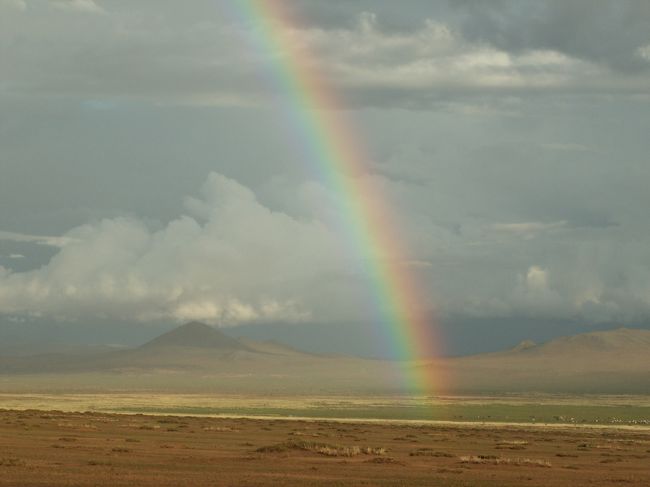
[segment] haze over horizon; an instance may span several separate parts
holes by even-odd
[[[173,1],[111,2],[99,0],[0,0],[0,341],[10,346],[42,342],[139,344],[186,321],[200,320],[225,329],[232,336],[276,338],[309,350],[374,355],[389,354],[375,331],[367,294],[366,264],[351,253],[337,225],[333,202],[342,197],[310,170],[283,116],[287,96],[268,82],[269,65],[287,55],[283,52],[260,53],[251,41],[255,26],[233,14],[226,1],[198,0],[189,7]],[[435,311],[445,354],[461,354],[500,350],[528,338],[541,342],[558,336],[622,326],[650,328],[650,230],[646,213],[650,205],[647,127],[650,122],[650,4],[644,0],[548,2],[517,1],[409,2],[409,9],[388,0],[288,2],[298,22],[288,34],[316,56],[311,61],[344,98],[346,114],[354,121],[370,152],[367,169],[353,177],[379,187],[394,212],[408,255],[375,255],[369,258],[394,260],[420,279],[427,307]]]

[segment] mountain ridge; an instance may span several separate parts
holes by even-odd
[[[529,340],[524,341],[512,349],[511,352],[528,353],[543,353],[552,354],[575,353],[614,353],[622,351],[639,350],[647,350],[650,354],[650,330],[621,327],[610,330],[597,331],[559,337],[540,344],[536,344]]]
[[[173,347],[205,348],[212,349],[254,351],[240,341],[227,335],[220,331],[204,323],[197,321],[191,321],[154,338],[137,348],[145,350],[154,348]]]
[[[0,374],[4,381],[11,376],[23,377],[27,374],[40,376],[48,388],[55,380],[65,384],[72,373],[77,380],[90,380],[92,387],[96,387],[93,377],[97,376],[107,383],[116,380],[120,388],[125,386],[123,381],[128,378],[130,389],[148,388],[156,381],[164,388],[230,391],[236,393],[243,391],[291,391],[302,393],[314,391],[403,391],[404,370],[424,368],[429,375],[449,378],[446,393],[525,392],[647,394],[650,388],[650,331],[627,328],[562,337],[538,345],[526,340],[513,348],[499,352],[452,358],[437,358],[405,364],[347,356],[318,355],[300,351],[273,341],[260,342],[231,338],[219,330],[199,322],[191,322],[161,335],[136,348],[95,354],[55,354],[26,357],[0,357]]]

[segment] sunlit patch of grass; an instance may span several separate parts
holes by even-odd
[[[301,416],[319,418],[420,419],[418,420],[514,422],[530,423],[534,417],[535,423],[610,424],[646,424],[650,417],[650,408],[647,404],[647,396],[640,396],[623,400],[609,397],[591,397],[587,399],[581,396],[558,398],[554,396],[520,396],[476,399],[461,397],[436,400],[420,397],[377,397],[373,396],[346,398],[292,396],[292,392],[288,390],[285,397],[272,398],[264,397],[222,397],[218,399],[208,394],[163,393],[95,394],[34,394],[20,396],[15,394],[0,394],[0,407],[5,405],[41,408],[43,404],[48,404],[47,409],[64,409],[77,411],[91,409],[95,411],[187,415],[213,415],[218,414],[268,416]],[[103,375],[96,376],[86,375],[84,380],[91,378],[94,385],[114,377]],[[50,417],[44,419],[58,421],[62,419],[60,413],[50,413]],[[91,417],[90,422],[103,422],[104,418]],[[162,417],[161,421],[172,421]]]

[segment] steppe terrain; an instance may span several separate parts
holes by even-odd
[[[98,486],[169,485],[254,486],[258,485],[367,486],[550,486],[650,486],[650,431],[646,429],[572,427],[556,428],[532,427],[353,422],[136,415],[1,410],[0,415],[0,485],[15,486],[94,485]]]
[[[201,323],[190,323],[131,350],[0,357],[0,485],[247,485],[322,485],[561,486],[650,485],[650,331],[621,329],[562,338],[540,345],[529,343],[498,353],[400,363],[346,356],[309,354],[277,343],[235,339]],[[406,378],[426,372],[439,379],[439,391],[405,390]]]

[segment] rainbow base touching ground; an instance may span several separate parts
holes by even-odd
[[[283,96],[282,111],[287,121],[292,140],[300,141],[296,148],[322,182],[335,194],[340,227],[350,249],[362,263],[371,290],[373,317],[384,340],[398,358],[409,361],[436,356],[439,339],[434,333],[434,312],[428,307],[407,259],[408,253],[399,237],[400,233],[384,196],[367,176],[369,158],[362,138],[346,116],[345,105],[336,91],[320,74],[313,57],[304,45],[297,45],[295,35],[298,23],[283,0],[239,0],[227,3],[239,20],[249,24],[255,47],[269,59],[269,75],[275,89]],[[409,363],[402,365],[407,387],[412,392],[430,394],[439,391],[442,384],[431,367]]]

